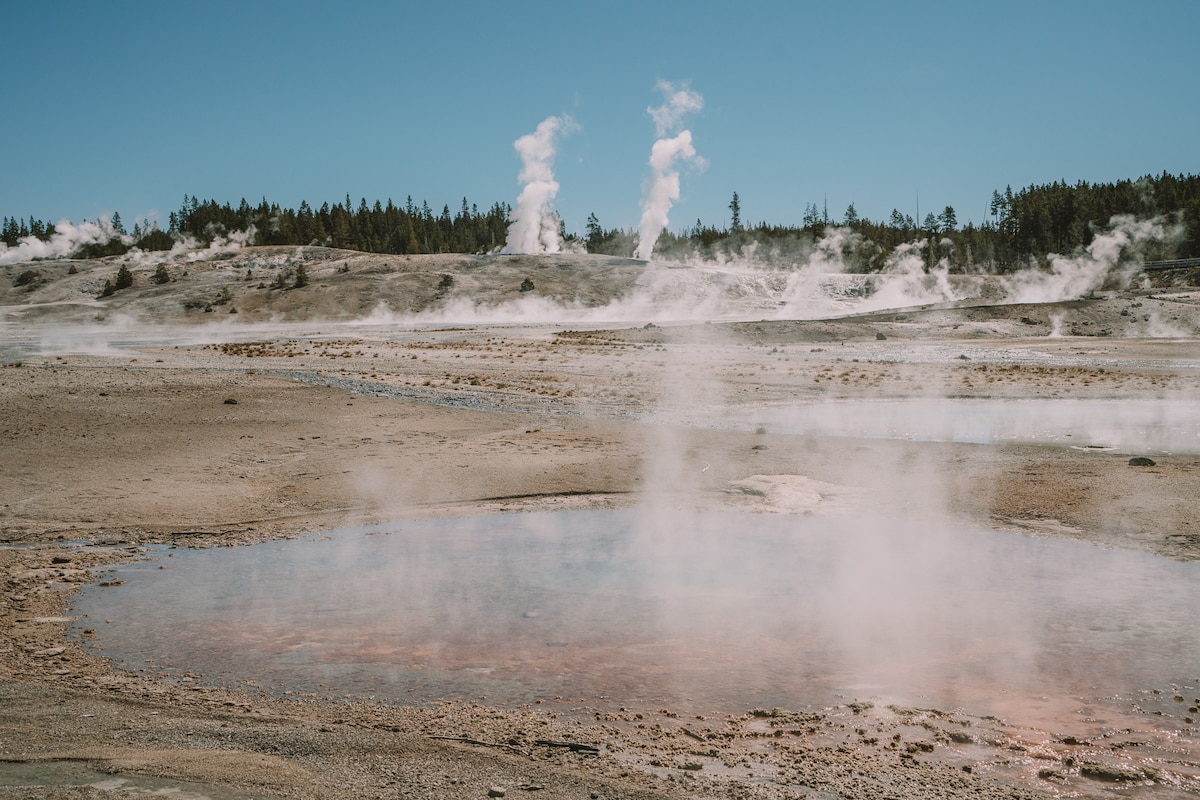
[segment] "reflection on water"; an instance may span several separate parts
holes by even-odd
[[[486,697],[494,705],[513,705],[557,697],[595,705],[673,704],[676,708],[735,713],[754,707],[826,706],[837,694],[998,714],[1053,728],[1066,718],[1116,725],[1145,689],[1174,686],[1200,693],[1200,641],[1194,625],[1200,611],[1200,566],[1067,541],[1046,541],[994,532],[869,521],[848,522],[748,514],[619,511],[494,516],[337,531],[325,537],[228,549],[159,551],[160,561],[121,567],[122,587],[86,590],[73,609],[119,665],[178,675],[189,669],[217,682],[253,681],[267,689],[362,695],[412,702]]]

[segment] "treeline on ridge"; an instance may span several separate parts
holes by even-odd
[[[251,206],[243,199],[237,208],[185,196],[182,208],[170,214],[170,230],[206,243],[219,235],[254,230],[254,240],[247,243],[258,245],[318,245],[369,252],[397,254],[442,253],[483,253],[500,249],[505,241],[511,207],[497,202],[485,213],[463,198],[461,209],[452,216],[448,204],[436,216],[426,201],[417,207],[410,195],[404,206],[396,206],[390,198],[385,205],[377,200],[371,207],[363,197],[356,208],[347,194],[344,203],[324,204],[315,211],[303,200],[297,210],[285,209],[264,199],[258,206]]]
[[[874,221],[859,216],[852,203],[838,220],[812,203],[807,207],[801,227],[767,225],[743,226],[740,217],[740,199],[735,191],[730,205],[731,225],[721,230],[700,222],[676,235],[665,231],[656,244],[655,255],[666,258],[695,252],[734,255],[748,241],[763,244],[818,241],[830,226],[840,226],[858,235],[843,239],[841,257],[859,272],[879,271],[899,246],[920,241],[930,242],[923,255],[930,264],[946,258],[953,271],[1004,272],[1046,262],[1050,254],[1069,254],[1092,243],[1096,236],[1107,229],[1114,217],[1123,215],[1139,219],[1159,219],[1179,233],[1160,242],[1142,242],[1142,257],[1149,261],[1200,257],[1200,176],[1163,174],[1105,184],[1056,182],[993,193],[989,208],[990,217],[980,224],[959,225],[956,210],[947,205],[940,213],[929,213],[919,222],[893,208],[888,220]],[[607,247],[631,251],[637,240],[632,231],[604,230],[593,215],[588,222],[587,242],[589,251],[608,252]],[[769,259],[769,252],[758,255]]]
[[[993,192],[988,217],[982,223],[959,225],[955,210],[949,206],[918,221],[894,209],[887,220],[875,221],[859,216],[851,203],[839,220],[810,203],[799,225],[742,224],[740,197],[733,193],[730,225],[719,228],[701,222],[675,233],[664,231],[655,248],[657,258],[735,255],[752,241],[787,254],[793,246],[810,246],[835,225],[856,234],[842,239],[842,257],[856,269],[865,272],[879,269],[899,246],[927,240],[924,256],[931,263],[944,258],[958,271],[1003,272],[1088,246],[1116,215],[1128,215],[1139,219],[1160,218],[1179,227],[1181,236],[1150,244],[1143,254],[1147,259],[1200,258],[1200,176],[1163,174],[1113,183],[1061,182]],[[317,245],[389,254],[496,252],[505,242],[511,206],[497,201],[485,212],[463,198],[461,209],[452,216],[448,204],[436,215],[425,201],[418,207],[410,196],[404,205],[345,201],[314,209],[302,201],[298,209],[286,209],[264,199],[255,207],[243,199],[237,207],[185,195],[179,211],[171,212],[167,232],[154,223],[126,232],[117,213],[111,220],[115,236],[107,242],[87,244],[72,256],[90,258],[122,254],[130,249],[167,250],[183,239],[205,247],[219,237],[244,236],[247,245]],[[631,257],[637,244],[635,231],[604,228],[593,213],[582,236],[562,231],[565,241],[589,252]],[[29,235],[48,241],[55,231],[53,224],[5,217],[0,226],[0,240],[12,247]]]

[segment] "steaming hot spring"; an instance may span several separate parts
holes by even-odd
[[[137,557],[113,549],[108,572],[74,598],[68,637],[128,672],[183,685],[235,686],[259,693],[427,706],[448,700],[631,725],[648,709],[709,720],[775,710],[822,716],[813,744],[833,747],[834,731],[867,730],[855,747],[883,750],[917,710],[971,729],[941,744],[946,759],[992,764],[998,741],[1138,740],[1144,762],[1169,755],[1181,786],[1197,756],[1193,703],[1200,662],[1194,464],[1200,449],[1198,297],[1189,287],[1103,288],[1073,299],[1042,302],[1080,276],[1063,265],[1022,282],[906,269],[868,277],[758,264],[660,264],[582,255],[389,257],[316,249],[247,248],[189,265],[189,279],[103,305],[54,297],[8,310],[3,321],[4,383],[39,441],[13,436],[28,473],[11,478],[20,514],[90,542],[143,546]],[[310,265],[312,295],[259,292],[242,277],[298,263]],[[67,482],[84,501],[48,507],[47,482]],[[196,297],[224,297],[237,316],[184,307]],[[94,280],[112,269],[101,260],[62,280]]]
[[[154,549],[153,559],[118,569],[120,591],[91,590],[74,607],[83,620],[120,620],[103,630],[104,650],[122,666],[179,676],[200,671],[207,680],[319,695],[383,697],[395,702],[431,703],[446,699],[478,700],[513,708],[536,701],[565,711],[664,706],[691,714],[729,714],[755,707],[825,707],[845,697],[911,706],[969,709],[972,714],[1011,717],[1052,729],[1088,718],[1092,734],[1117,724],[1140,724],[1132,707],[1140,688],[1188,681],[1200,659],[1200,642],[1193,632],[1200,587],[1196,566],[1084,543],[854,514],[797,515],[648,507],[628,510],[511,514],[344,529],[298,540],[227,550]],[[758,489],[795,497],[829,488],[777,480]]]

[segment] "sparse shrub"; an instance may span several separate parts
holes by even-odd
[[[68,275],[73,275],[78,274],[78,269],[75,265],[71,265],[68,270]]]
[[[440,281],[437,287],[439,291],[446,291],[453,287],[454,283],[454,277],[449,274],[442,274]]]
[[[106,279],[105,283],[100,295],[101,298],[108,297],[114,294],[115,292],[132,286],[134,282],[134,276],[127,266],[122,265],[118,271],[114,279]]]
[[[291,271],[284,269],[279,272],[273,282],[272,287],[276,289],[283,289],[287,287],[291,278]]]
[[[306,268],[304,264],[299,264],[296,269],[296,276],[293,284],[293,288],[303,288],[309,284],[309,280]]]
[[[533,291],[535,287],[533,282],[530,278],[526,277],[520,286],[520,292],[526,292]]]
[[[169,283],[171,279],[168,270],[164,264],[159,264],[156,269],[153,279],[155,283],[160,285]]]
[[[123,265],[118,270],[114,284],[114,289],[119,290],[131,287],[134,282],[134,276],[127,266]]]
[[[13,285],[14,288],[32,285],[39,281],[40,274],[33,270],[26,270],[18,275],[14,280]]]

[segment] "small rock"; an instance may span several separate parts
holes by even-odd
[[[877,332],[875,335],[876,340],[885,340],[888,338],[881,332]]]
[[[61,646],[55,647],[37,651],[32,654],[36,657],[46,658],[60,655],[65,652],[66,648]]]
[[[1127,462],[1131,466],[1155,466],[1157,462],[1147,457],[1133,457]]]
[[[231,405],[235,405],[239,402],[236,399],[232,398],[228,398],[224,400],[224,404]]]
[[[488,797],[498,798],[502,798],[506,796],[506,791],[503,787],[493,786],[488,789]]]
[[[1135,767],[1118,764],[1108,764],[1088,763],[1081,766],[1080,775],[1094,780],[1112,783],[1134,782],[1144,780],[1147,776],[1143,771]]]

